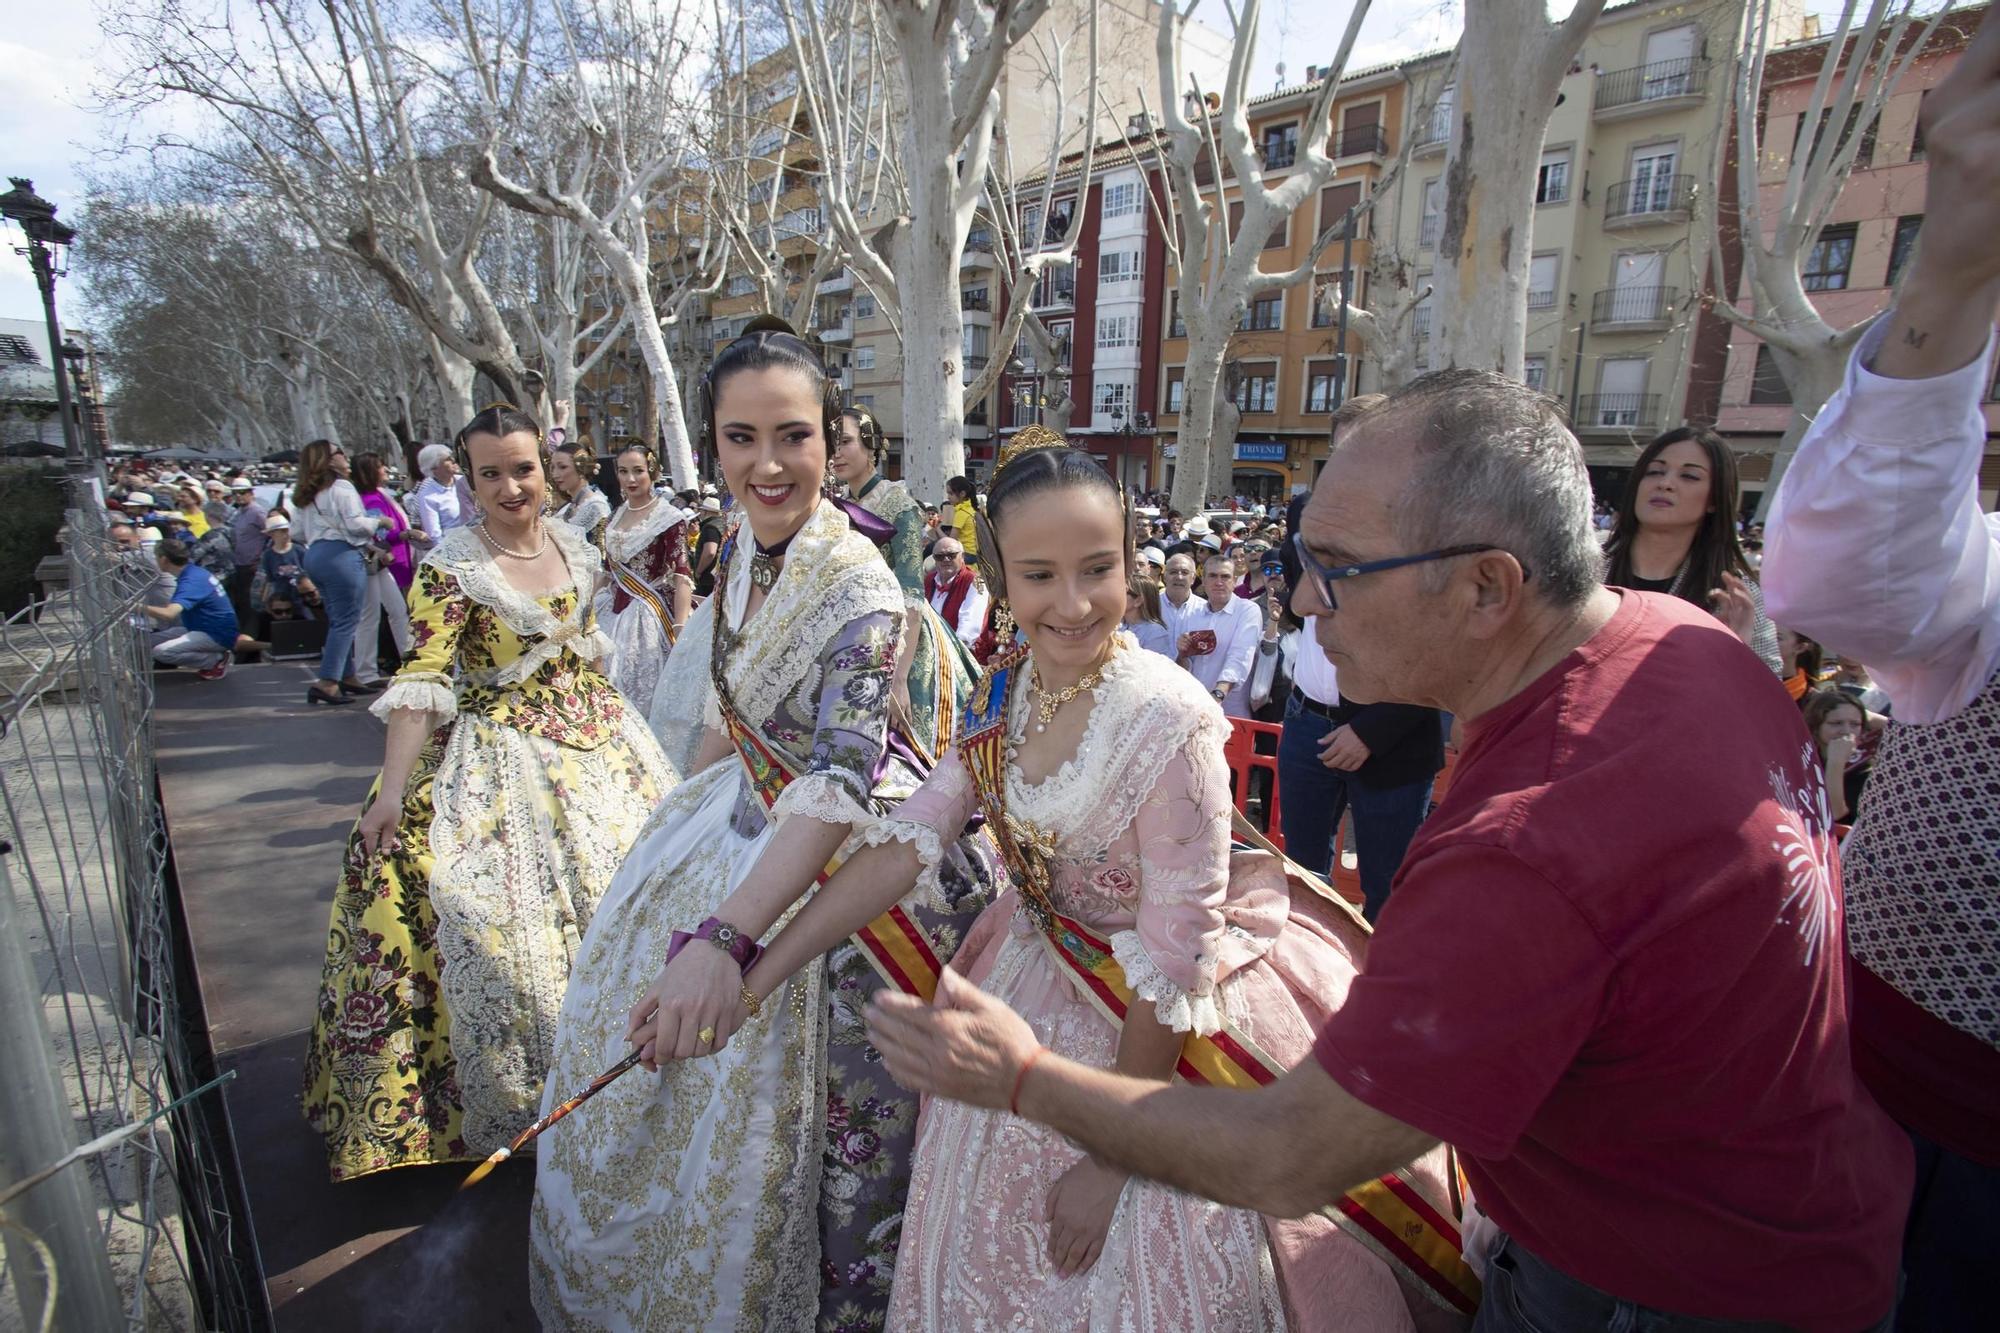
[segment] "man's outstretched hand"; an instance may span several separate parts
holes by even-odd
[[[988,995],[948,967],[942,973],[935,1003],[890,990],[879,993],[868,1009],[869,1035],[896,1080],[906,1088],[992,1109],[1007,1109],[1021,1070],[1041,1045],[1029,1025],[1001,1000]]]

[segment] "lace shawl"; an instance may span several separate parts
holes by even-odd
[[[601,566],[599,554],[567,524],[550,522],[543,527],[564,557],[574,595],[569,612],[559,617],[533,595],[519,591],[501,574],[495,557],[471,527],[448,529],[420,563],[436,567],[450,576],[469,599],[489,609],[500,623],[524,640],[523,654],[479,683],[502,688],[520,683],[566,648],[588,663],[610,651],[609,640],[593,625],[590,614],[591,591]],[[393,691],[386,691],[375,707],[379,713],[397,706],[422,706],[392,703]]]
[[[633,565],[651,544],[672,525],[690,519],[690,514],[662,498],[645,514],[636,526],[621,529],[617,524],[629,510],[629,504],[621,504],[604,529],[602,539],[611,556],[626,565]]]

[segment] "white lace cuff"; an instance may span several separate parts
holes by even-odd
[[[1201,1036],[1211,1035],[1223,1027],[1223,1015],[1215,989],[1199,995],[1188,992],[1169,979],[1148,955],[1136,930],[1116,932],[1111,937],[1112,951],[1135,995],[1155,1004],[1158,1022],[1176,1032],[1192,1031]]]
[[[443,673],[410,672],[397,675],[393,681],[371,705],[371,713],[387,722],[394,710],[410,710],[432,715],[452,716],[458,711],[451,679]]]
[[[940,878],[940,868],[945,858],[944,842],[937,830],[925,823],[884,817],[856,827],[855,840],[859,848],[897,842],[909,844],[915,849],[920,869],[914,888],[921,905],[943,912],[958,910],[945,899]]]
[[[770,817],[774,823],[787,816],[798,815],[835,825],[858,826],[874,817],[853,795],[848,785],[830,773],[811,773],[799,776],[788,784],[773,805]]]

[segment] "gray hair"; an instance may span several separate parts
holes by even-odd
[[[1489,543],[1511,552],[1530,572],[1530,585],[1555,606],[1576,607],[1603,583],[1604,560],[1593,529],[1592,494],[1583,452],[1557,400],[1491,371],[1452,369],[1424,375],[1390,397],[1377,411],[1410,423],[1414,463],[1407,486],[1392,508],[1393,525],[1412,553],[1468,543]],[[1435,564],[1425,571],[1433,589],[1441,588],[1448,572]]]
[[[428,476],[438,464],[453,457],[451,446],[440,443],[434,443],[425,446],[418,452],[418,466]]]

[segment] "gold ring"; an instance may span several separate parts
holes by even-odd
[[[712,1044],[716,1035],[715,1030],[711,1025],[697,1031],[697,1040],[703,1044]]]

